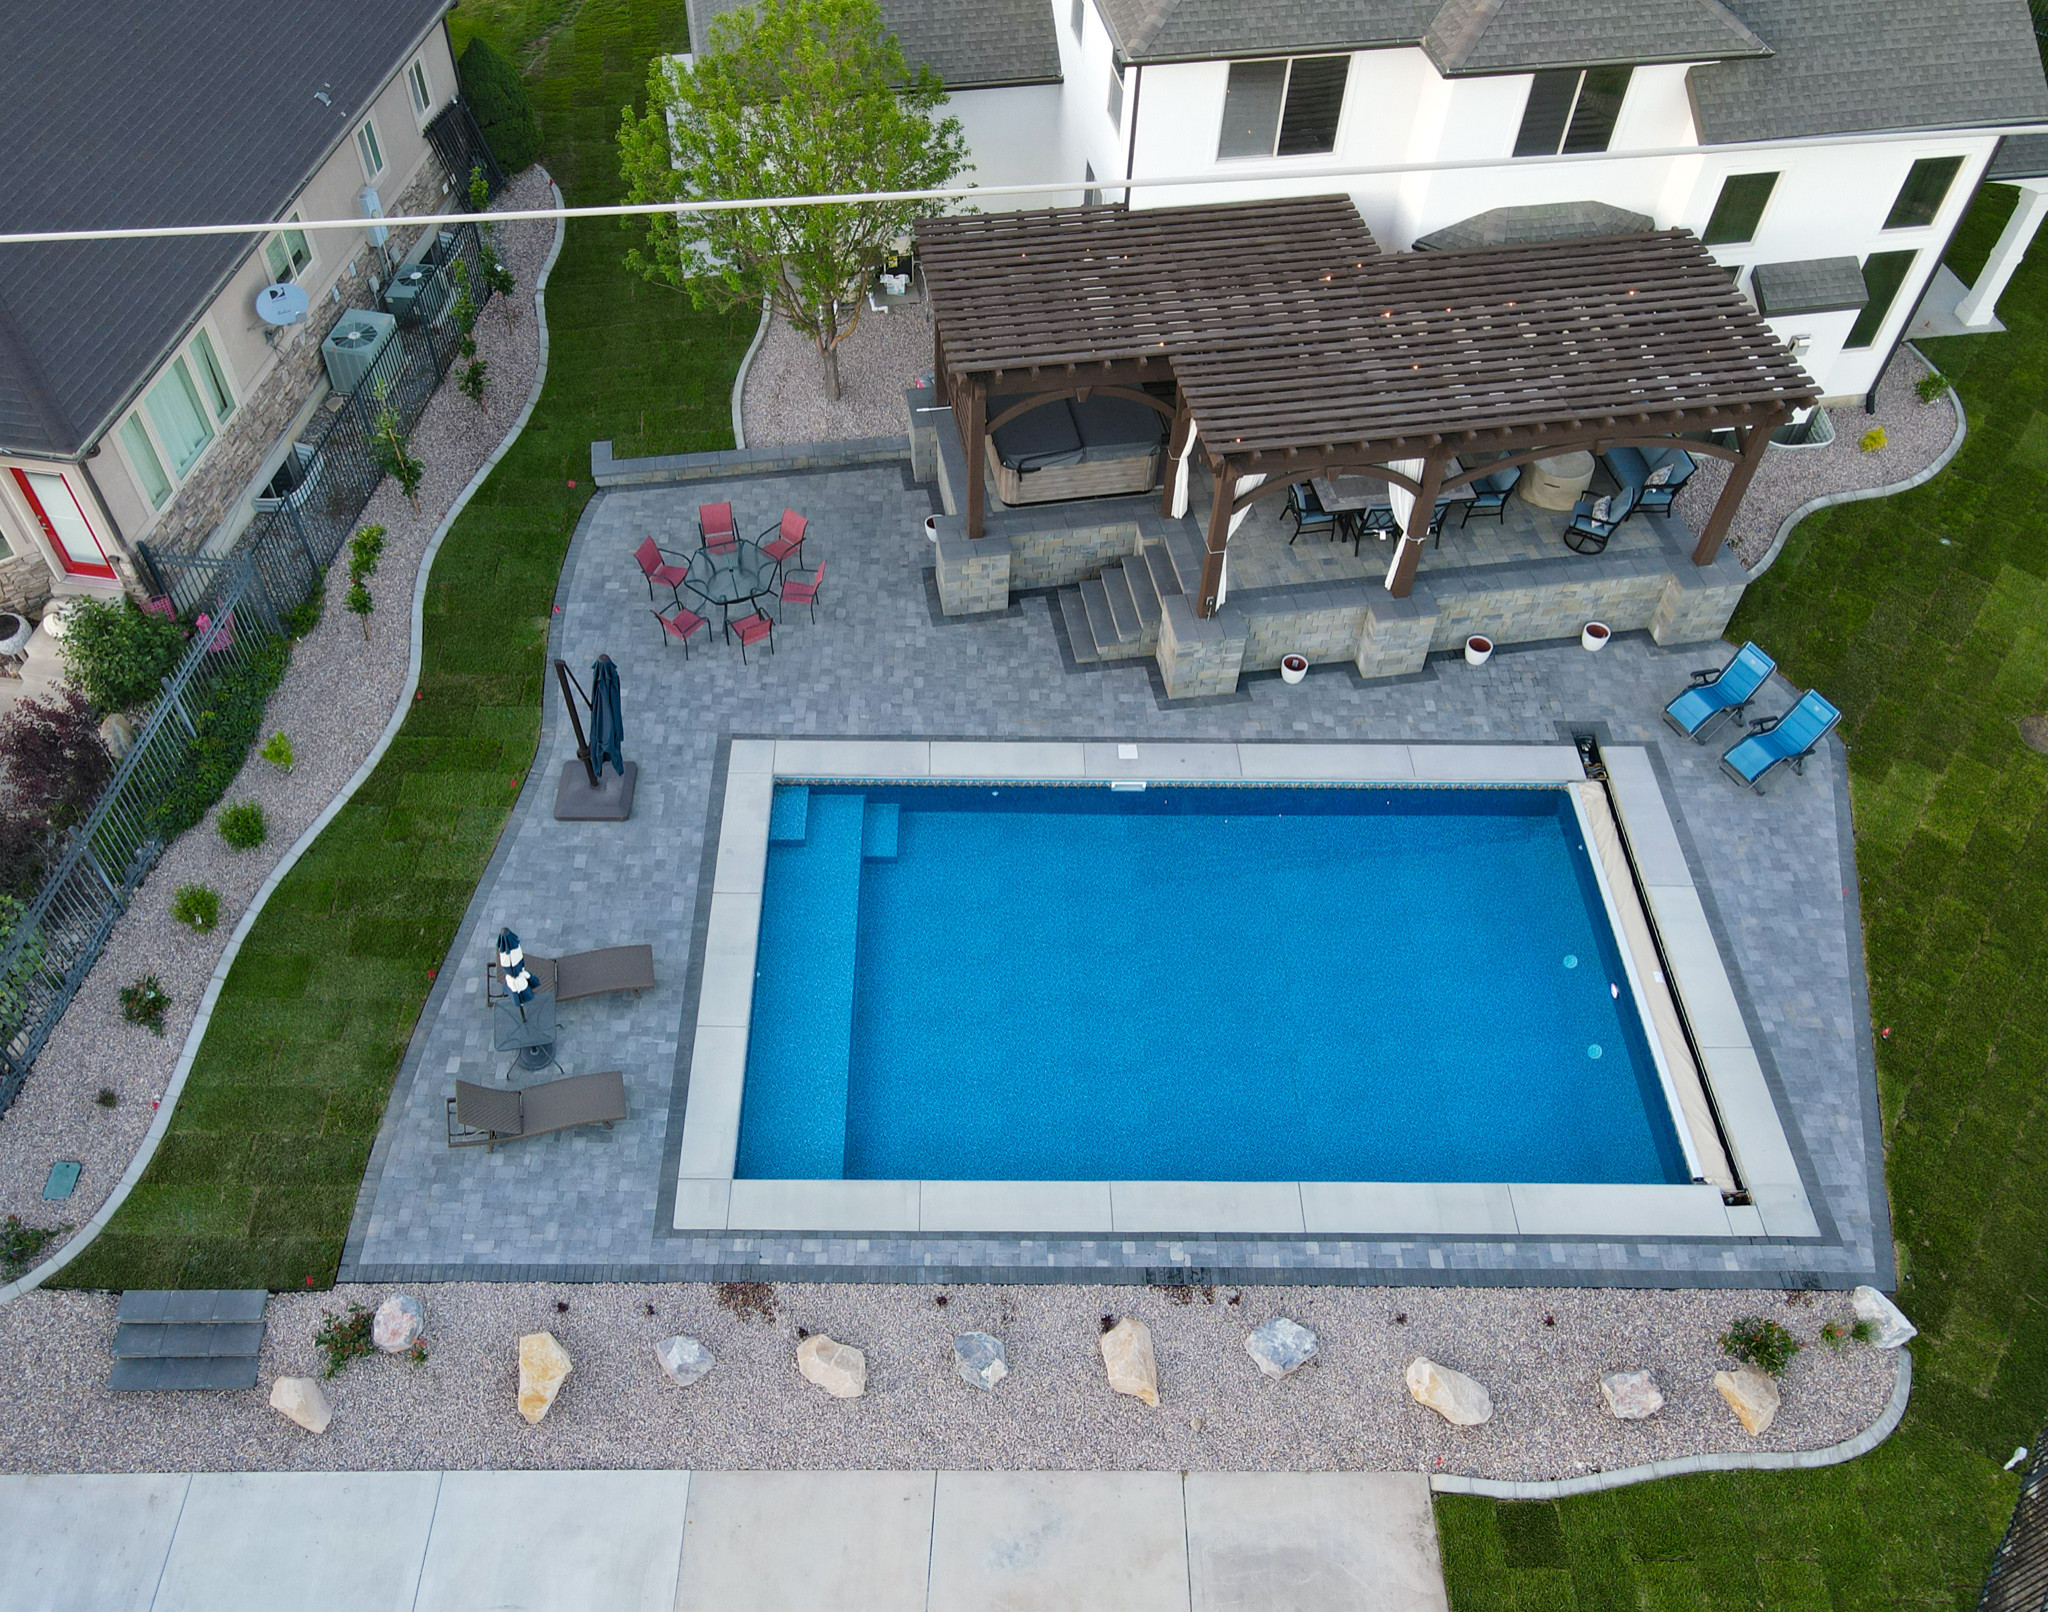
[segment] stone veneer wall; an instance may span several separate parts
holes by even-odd
[[[53,594],[55,581],[48,564],[39,552],[31,552],[0,561],[0,610],[37,619],[43,606]]]
[[[367,276],[374,258],[365,244],[352,260],[357,272],[337,279],[341,302],[324,293],[315,301],[306,323],[281,332],[275,345],[279,360],[240,401],[240,406],[195,470],[144,535],[152,546],[179,553],[196,552],[239,500],[267,456],[326,377],[320,343],[347,310],[372,306]],[[387,211],[397,213],[435,211],[445,173],[433,157]],[[421,232],[416,228],[391,230],[388,244],[394,260],[402,258]]]

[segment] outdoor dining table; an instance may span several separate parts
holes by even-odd
[[[1312,477],[1312,487],[1323,508],[1337,517],[1341,534],[1352,537],[1355,554],[1366,531],[1377,531],[1383,538],[1396,534],[1387,485],[1384,479],[1351,473]],[[1472,501],[1476,495],[1469,483],[1439,495],[1439,505],[1453,505]],[[1445,474],[1458,474],[1457,461],[1449,461]],[[1380,523],[1371,519],[1376,512],[1384,518]]]
[[[728,624],[732,606],[744,603],[751,604],[774,591],[776,564],[756,542],[739,538],[731,545],[718,549],[702,548],[690,557],[684,585],[705,600],[720,607]]]

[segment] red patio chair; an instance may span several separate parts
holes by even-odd
[[[698,506],[698,521],[701,540],[705,548],[715,551],[730,549],[738,543],[738,535],[730,502]]]
[[[755,613],[727,622],[727,633],[738,637],[742,649],[743,663],[747,660],[746,650],[749,646],[764,639],[768,642],[769,652],[773,654],[773,622],[766,614],[757,610]]]
[[[171,599],[164,596],[152,596],[143,603],[140,608],[143,613],[155,615],[174,620],[176,616],[176,608]]]
[[[785,509],[777,526],[765,529],[760,539],[767,539],[772,532],[775,540],[762,543],[763,553],[776,562],[778,571],[791,556],[799,556],[804,544],[808,518],[792,510]]]
[[[654,599],[653,588],[656,583],[670,587],[673,595],[687,576],[687,568],[670,563],[653,538],[645,538],[635,553],[635,558],[648,585],[650,602]]]
[[[651,612],[664,630],[664,642],[677,641],[683,643],[687,660],[689,656],[689,638],[708,625],[707,619],[678,604],[670,615],[664,615],[658,610]]]
[[[235,642],[233,613],[230,609],[216,625],[205,612],[200,613],[195,619],[195,634],[205,641],[207,654],[220,653],[232,648]]]
[[[821,562],[808,581],[785,580],[781,588],[779,602],[783,606],[790,602],[804,603],[810,607],[811,618],[814,623],[817,596],[825,571],[825,563]]]

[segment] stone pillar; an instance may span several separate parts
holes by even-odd
[[[973,541],[964,535],[962,516],[940,516],[936,563],[936,576],[943,614],[953,616],[1005,611],[1009,605],[1011,550],[1008,540],[1000,536]]]
[[[1370,678],[1409,675],[1423,671],[1440,616],[1433,592],[1426,585],[1402,595],[1368,596],[1355,663],[1360,676]]]
[[[1986,329],[1994,323],[1997,301],[2023,259],[2044,217],[2048,215],[2048,179],[2030,179],[2017,182],[2021,197],[1976,280],[1957,305],[1956,317],[1964,326]]]
[[[1187,594],[1164,596],[1156,656],[1168,697],[1176,699],[1221,695],[1236,691],[1248,637],[1240,612],[1228,608],[1206,618],[1197,617]]]

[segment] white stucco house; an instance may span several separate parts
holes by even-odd
[[[983,207],[1126,200],[1134,208],[1339,191],[1349,194],[1384,250],[1681,226],[1697,231],[1833,400],[1870,391],[1926,291],[1971,194],[1986,175],[2018,182],[2030,193],[1960,318],[1988,326],[1996,298],[2048,204],[2048,96],[2025,0],[1641,0],[1629,5],[1571,0],[1281,0],[1257,6],[1194,0],[882,0],[882,13],[912,60],[929,62],[948,83],[982,186],[1072,179],[1077,190],[1062,196],[987,199]],[[695,37],[736,0],[693,0]],[[1185,176],[1204,184],[1150,188],[1125,183]]]

